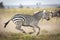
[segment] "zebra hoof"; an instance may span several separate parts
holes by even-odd
[[[39,35],[39,31],[36,35],[38,36]]]
[[[26,32],[24,31],[22,32],[26,34]]]
[[[35,32],[29,32],[29,34],[33,34]]]

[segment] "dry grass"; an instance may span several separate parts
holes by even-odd
[[[12,34],[8,36],[0,36],[0,40],[60,40],[60,33],[56,34],[44,35],[34,36],[28,35],[26,34],[27,35],[19,34]]]

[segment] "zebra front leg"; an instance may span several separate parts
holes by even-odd
[[[38,31],[37,36],[40,32],[40,27],[36,25],[36,28],[38,28]]]
[[[34,32],[29,32],[29,34],[35,33],[36,31],[33,25],[32,27]]]
[[[16,26],[16,29],[21,31],[26,34],[26,33],[22,28],[21,30],[21,26]]]
[[[35,32],[36,32],[35,26],[37,29],[38,27],[38,31],[36,35],[38,35],[40,32],[40,27],[36,25],[30,27],[33,27],[34,32],[30,32],[29,34],[31,34]]]
[[[35,32],[36,32],[35,27],[31,25],[21,25],[26,27],[28,27],[26,26],[32,27],[34,32],[30,32],[27,34],[31,34]]]

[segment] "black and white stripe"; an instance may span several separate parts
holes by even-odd
[[[18,17],[15,17],[11,20],[16,24],[17,22],[17,25],[20,21],[21,22],[26,20],[22,17],[16,16]]]

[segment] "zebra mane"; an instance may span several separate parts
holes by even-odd
[[[44,11],[38,11],[33,13],[35,14],[33,15],[36,15]]]

